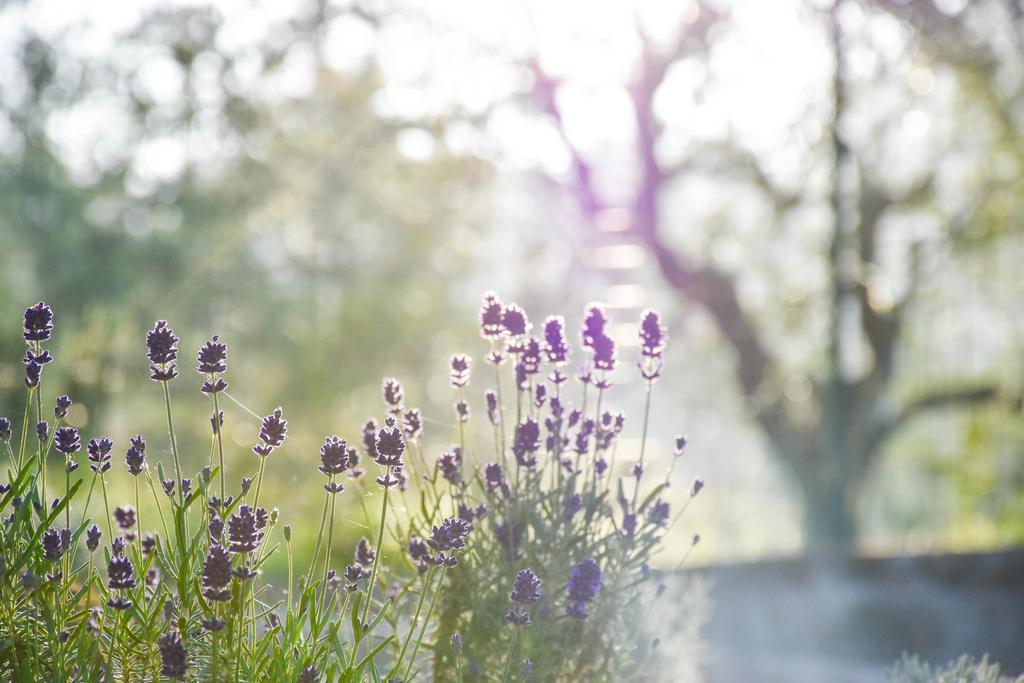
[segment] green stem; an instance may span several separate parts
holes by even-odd
[[[513,636],[510,642],[509,649],[506,658],[501,681],[504,683],[507,681],[514,650],[518,639],[519,631],[519,625],[514,626]]]
[[[416,640],[405,674],[404,679],[408,680],[419,649],[426,631],[430,616],[434,611],[439,596],[443,588],[444,580],[447,569],[447,566],[443,566],[441,572],[436,588],[429,607],[421,625],[419,635]]]
[[[224,462],[224,455],[222,437],[222,426],[220,422],[220,417],[218,392],[214,391],[213,394],[214,406],[213,423],[215,427],[215,432],[217,440],[220,486],[221,495],[220,499],[223,506],[226,500],[226,490],[225,486],[226,474]],[[216,385],[216,374],[211,374],[211,382]]]
[[[644,416],[643,421],[641,442],[640,453],[638,463],[642,468],[644,461],[645,450],[652,391],[652,384],[649,380],[646,384]],[[635,482],[631,505],[635,513],[635,509],[640,483],[640,477],[635,477]]]
[[[401,648],[399,656],[388,676],[391,677],[399,670],[405,654],[418,624],[421,611],[426,596],[429,591],[429,587],[435,570],[435,566],[431,565],[424,580],[424,585],[418,600],[417,606],[406,638]]]
[[[327,543],[325,551],[325,558],[323,576],[323,592],[322,596],[323,604],[326,604],[326,600],[328,591],[327,580],[330,567],[330,561],[332,553],[333,536],[333,532],[336,504],[336,493],[329,494],[331,498],[330,507]],[[334,475],[331,475],[330,480],[333,485],[334,482]]]
[[[177,482],[179,504],[183,504],[183,495],[181,485],[182,475],[178,450],[176,444],[176,439],[172,416],[171,403],[168,381],[165,380],[161,382],[163,388],[166,416],[168,426],[170,443],[175,467],[175,471]]]
[[[322,541],[323,532],[326,524],[326,519],[330,498],[330,494],[325,492],[324,505],[313,555],[310,562],[309,569],[307,570],[306,577],[307,582],[313,577],[320,548]]]
[[[108,532],[108,539],[111,543],[114,537],[112,532],[111,519],[106,488],[105,483],[105,479],[103,475],[95,472],[94,476],[99,477],[103,494],[106,520],[106,524]]]
[[[366,599],[361,620],[362,624],[366,624],[368,618],[370,606],[376,582],[377,572],[380,559],[383,550],[382,546],[388,503],[388,498],[390,487],[384,487],[384,491],[381,512],[380,525],[376,550],[366,594]],[[353,644],[353,648],[350,660],[350,667],[354,664],[359,644],[358,641]],[[391,473],[391,466],[386,468],[386,477],[390,479]]]

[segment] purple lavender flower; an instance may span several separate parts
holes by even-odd
[[[187,675],[188,665],[188,658],[184,644],[176,631],[168,631],[159,638],[158,643],[161,659],[161,675],[173,679],[183,679]]]
[[[541,589],[542,581],[531,568],[525,568],[518,572],[514,581],[514,588],[509,598],[514,602],[524,605],[532,605],[539,601],[543,596]]]
[[[423,431],[423,424],[422,415],[420,409],[415,408],[404,412],[402,419],[402,424],[405,435],[409,440],[414,441],[418,440]]]
[[[616,347],[614,341],[609,337],[603,334],[593,338],[592,343],[594,367],[598,370],[606,371],[610,371],[615,369],[617,362]]]
[[[670,504],[666,501],[658,499],[653,504],[648,516],[649,523],[655,526],[660,527],[664,526],[670,517]]]
[[[461,635],[458,633],[453,633],[450,639],[450,643],[453,651],[459,654],[461,654],[463,650],[463,643]]]
[[[605,336],[605,327],[608,322],[608,318],[603,308],[600,304],[592,302],[585,307],[583,326],[581,333],[582,346],[593,349],[595,339]]]
[[[538,383],[534,388],[533,402],[535,407],[539,409],[543,407],[547,399],[547,391],[546,386],[542,383]]]
[[[496,394],[493,390],[487,390],[485,393],[485,398],[487,409],[487,413],[489,420],[494,426],[498,426],[501,422],[500,410]]]
[[[504,308],[502,303],[495,293],[491,292],[486,292],[483,297],[483,302],[479,316],[481,335],[484,339],[493,340],[500,338],[504,332],[503,321]]]
[[[462,354],[454,354],[451,358],[450,362],[449,381],[452,388],[457,389],[465,388],[470,383],[472,361],[469,356]]]
[[[660,357],[664,349],[667,339],[666,331],[660,320],[660,314],[656,311],[648,308],[642,313],[640,322],[639,335],[641,343],[641,353],[644,357],[651,358]]]
[[[287,436],[287,420],[283,419],[283,411],[282,407],[277,407],[273,412],[262,419],[259,437],[261,442],[252,448],[253,453],[261,457],[267,457],[277,448],[281,447]]]
[[[465,423],[469,421],[471,414],[469,405],[464,399],[460,399],[453,404],[454,411],[458,422]]]
[[[540,446],[540,433],[539,424],[530,417],[524,422],[516,425],[513,447],[513,452],[519,465],[525,467],[533,467],[538,463],[535,454]]]
[[[355,553],[355,561],[362,566],[371,566],[376,556],[376,549],[372,546],[367,538],[364,537],[358,542]]]
[[[55,432],[55,437],[54,441],[55,449],[67,456],[71,456],[75,453],[81,450],[81,443],[79,431],[72,427],[60,427]]]
[[[691,498],[699,494],[704,487],[704,481],[699,478],[694,480],[691,490]]]
[[[210,547],[205,559],[202,572],[202,586],[203,594],[208,600],[226,602],[232,597],[229,588],[232,575],[232,569],[229,551],[221,545],[214,543]]]
[[[686,435],[678,435],[675,439],[675,446],[674,453],[677,457],[683,455],[686,446],[688,442]]]
[[[453,446],[443,453],[438,460],[438,467],[444,479],[453,484],[457,484],[461,483],[461,470],[462,462],[461,449],[457,446]]]
[[[506,622],[514,626],[520,626],[527,627],[532,625],[532,619],[527,611],[514,605],[505,616]]]
[[[542,361],[540,344],[537,338],[531,336],[526,339],[522,346],[522,352],[519,367],[521,367],[524,375],[530,376],[538,373]]]
[[[390,413],[396,415],[400,414],[403,408],[404,394],[403,388],[399,380],[389,377],[383,379],[382,386],[382,398]]]
[[[299,676],[298,683],[319,683],[320,679],[320,674],[315,665],[309,665],[303,669]]]
[[[339,475],[351,466],[355,449],[349,446],[345,440],[335,435],[325,437],[325,441],[320,450],[321,462],[319,469],[324,475]]]
[[[246,553],[255,551],[263,540],[263,530],[267,521],[265,509],[259,508],[254,511],[251,506],[243,504],[236,513],[232,514],[228,520],[229,542],[229,550],[233,553]]]
[[[522,660],[520,664],[520,673],[523,678],[527,680],[530,680],[533,674],[534,668],[533,660],[527,657]]]
[[[41,538],[40,543],[43,549],[44,557],[47,561],[56,562],[63,556],[65,546],[62,542],[60,530],[51,528],[44,531]]]
[[[36,431],[37,437],[40,442],[46,442],[48,437],[49,430],[49,426],[47,422],[43,421],[39,421],[36,425]]]
[[[368,458],[375,461],[377,456],[376,449],[376,435],[378,426],[375,420],[371,418],[363,425],[362,438],[365,452]]]
[[[126,545],[125,539],[120,536],[115,538],[114,538],[111,544],[111,553],[115,556],[123,555]]]
[[[147,356],[150,361],[150,376],[153,381],[169,381],[177,376],[175,361],[177,357],[177,344],[179,340],[172,329],[167,326],[167,321],[158,319],[153,329],[146,334]]]
[[[375,461],[380,465],[386,467],[394,467],[402,465],[402,458],[405,448],[405,444],[400,430],[396,426],[389,429],[385,427],[378,431],[375,443],[375,450],[376,454]]]
[[[346,582],[345,589],[350,592],[358,591],[358,581],[368,575],[358,564],[351,564],[346,567],[344,577]]]
[[[224,525],[222,518],[215,514],[211,514],[208,524],[208,529],[211,541],[212,542],[219,543],[223,533]]]
[[[597,561],[593,558],[589,558],[574,565],[566,585],[569,602],[567,613],[571,616],[581,619],[587,617],[587,603],[593,600],[600,591],[602,583],[602,574]]]
[[[70,397],[66,395],[61,395],[56,398],[54,412],[56,418],[61,419],[65,418],[69,409],[72,404],[72,401]]]
[[[635,535],[637,524],[637,514],[629,512],[631,513],[625,513],[623,517],[622,526],[623,533],[626,537],[631,538]]]
[[[108,587],[113,590],[116,589],[129,589],[134,588],[137,584],[134,576],[135,572],[134,566],[128,558],[122,554],[112,556],[108,566]]]
[[[469,534],[473,529],[473,525],[465,520],[458,518],[447,518],[439,525],[432,525],[431,535],[427,542],[435,550],[447,552],[464,548]]]
[[[41,301],[26,309],[24,314],[23,337],[26,342],[40,342],[50,339],[53,329],[53,311],[45,302]]]
[[[504,309],[501,320],[505,335],[513,338],[522,336],[527,334],[531,327],[525,312],[521,307],[514,303],[510,303]]]
[[[563,365],[567,362],[570,350],[565,333],[565,324],[563,316],[550,316],[545,320],[544,327],[545,344],[544,351],[549,362],[558,366]]]
[[[91,552],[95,551],[99,544],[102,534],[100,529],[95,523],[86,530],[86,543],[87,549]]]
[[[10,419],[6,417],[0,417],[0,441],[9,442],[12,435],[12,428]]]
[[[111,468],[110,457],[110,453],[113,447],[113,443],[108,437],[102,437],[98,439],[91,439],[87,445],[88,459],[90,463],[90,468],[94,473],[101,474],[105,473]]]
[[[129,440],[131,445],[127,451],[125,456],[125,460],[129,473],[136,476],[142,473],[145,468],[145,451],[146,445],[141,435],[137,435]]]
[[[228,385],[222,378],[218,377],[214,381],[213,377],[226,372],[227,345],[219,340],[219,336],[215,335],[201,347],[197,354],[198,372],[211,376],[203,384],[202,391],[210,395],[226,389]]]
[[[408,543],[407,548],[412,563],[416,566],[418,573],[424,573],[428,568],[432,561],[432,559],[429,548],[426,542],[417,535],[413,534]]]
[[[487,463],[484,471],[486,488],[490,493],[498,489],[504,489],[506,484],[501,465],[497,463]]]
[[[42,366],[34,360],[26,364],[26,375],[24,380],[25,386],[31,389],[38,386],[41,380]]]
[[[128,505],[124,506],[117,506],[114,510],[113,516],[119,530],[126,531],[135,525],[136,521],[136,513],[133,507]]]
[[[583,503],[581,495],[577,493],[566,498],[563,510],[563,519],[569,522],[582,507]]]

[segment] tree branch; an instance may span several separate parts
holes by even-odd
[[[917,416],[935,409],[984,404],[994,402],[1001,396],[1001,388],[996,385],[982,385],[978,386],[937,390],[923,394],[905,404],[896,414],[885,421],[874,430],[869,438],[868,449],[873,451],[895,432]]]

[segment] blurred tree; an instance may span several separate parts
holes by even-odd
[[[806,541],[811,550],[846,549],[855,542],[857,497],[889,438],[917,417],[936,410],[991,403],[1020,393],[1019,379],[980,373],[938,378],[933,367],[927,386],[905,371],[922,339],[907,332],[907,322],[945,274],[925,271],[921,262],[942,263],[951,246],[968,255],[998,253],[999,241],[1012,237],[1024,218],[1020,103],[1024,90],[1020,71],[1022,31],[1021,7],[1014,0],[972,3],[971,8],[941,8],[930,0],[840,0],[824,10],[809,4],[805,13],[832,46],[831,90],[807,93],[807,115],[822,122],[818,144],[779,142],[800,163],[798,172],[780,172],[776,150],[750,149],[734,135],[708,141],[685,133],[687,123],[659,117],[658,104],[673,69],[688,64],[703,78],[695,88],[699,97],[714,79],[715,51],[731,20],[716,2],[698,2],[680,24],[676,39],[667,44],[649,35],[638,19],[641,53],[628,89],[633,114],[636,178],[624,201],[599,183],[594,162],[574,142],[562,105],[563,80],[545,70],[540,56],[527,63],[533,76],[528,103],[555,124],[571,157],[570,174],[553,179],[575,201],[585,226],[596,234],[609,213],[626,211],[629,237],[652,253],[665,280],[680,296],[704,309],[734,353],[736,378],[745,400],[775,454],[804,494]],[[680,192],[691,186],[717,186],[755,203],[757,195],[770,206],[764,243],[743,245],[766,251],[741,269],[727,267],[679,246],[696,226],[685,227],[669,212]],[[769,241],[792,229],[794,216],[831,215],[827,239],[803,238],[819,246],[829,284],[818,291],[807,283],[799,316],[777,291],[765,308],[746,304],[741,290],[770,249]],[[910,112],[913,93],[895,78],[915,62],[925,65],[910,80],[948,71],[957,92],[952,105],[953,130],[985,131],[965,138],[954,131],[936,139],[919,167],[905,165],[906,127],[927,114]],[[831,321],[817,351],[795,363],[778,343],[779,333],[808,336],[814,311]],[[682,127],[689,144],[682,156],[667,162],[665,150]],[[940,229],[931,238],[906,237],[921,218]],[[851,54],[881,65],[872,73],[851,74]],[[893,267],[892,236],[904,235]],[[874,32],[878,23],[889,32],[883,47]],[[715,226],[702,226],[710,234],[722,234]],[[808,392],[809,401],[791,398]]]
[[[318,476],[314,465],[321,435],[340,432],[357,442],[361,422],[379,409],[380,374],[394,374],[408,381],[410,401],[427,401],[428,378],[445,376],[444,359],[458,339],[448,322],[476,295],[456,292],[470,268],[476,236],[473,197],[488,177],[482,164],[450,153],[427,121],[414,128],[381,115],[375,107],[380,83],[372,56],[345,72],[328,68],[322,51],[326,26],[340,18],[372,33],[375,18],[357,8],[338,9],[324,3],[285,17],[252,7],[230,17],[203,5],[150,12],[130,29],[105,36],[102,26],[72,24],[44,35],[22,28],[20,43],[7,46],[0,116],[0,219],[4,240],[0,260],[0,415],[21,411],[20,312],[27,303],[45,298],[57,311],[56,362],[46,374],[47,393],[67,390],[81,407],[72,417],[91,435],[102,429],[119,441],[138,431],[157,440],[164,430],[159,396],[147,380],[143,335],[157,317],[167,318],[181,336],[181,378],[173,384],[188,466],[205,464],[209,437],[208,402],[201,399],[191,358],[204,339],[219,332],[231,345],[231,392],[260,415],[282,404],[294,428],[286,454],[267,463],[271,490]],[[234,479],[256,466],[248,447],[256,436],[254,416],[227,404]],[[451,407],[444,401],[423,407],[447,417]],[[310,501],[294,496],[293,520]]]

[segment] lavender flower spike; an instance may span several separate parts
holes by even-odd
[[[570,577],[566,585],[569,601],[567,612],[572,617],[582,619],[588,615],[587,603],[593,600],[600,591],[602,583],[602,573],[596,560],[591,557],[573,566]]]
[[[504,307],[501,301],[494,292],[487,292],[484,295],[479,317],[481,335],[484,339],[493,340],[500,338],[504,332],[503,319]]]
[[[153,329],[146,334],[147,356],[150,362],[150,378],[154,381],[168,381],[176,377],[177,344],[179,339],[171,328],[167,326],[167,321],[158,319]]]
[[[53,311],[45,302],[41,301],[26,309],[24,315],[23,337],[26,342],[40,342],[50,339],[53,329]]]
[[[287,420],[283,419],[283,409],[279,406],[269,415],[265,416],[262,420],[259,435],[260,443],[252,447],[253,453],[261,457],[267,457],[277,448],[281,447],[287,436]]]

